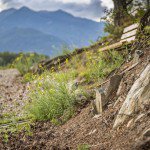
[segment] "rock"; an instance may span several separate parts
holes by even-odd
[[[76,100],[81,102],[85,102],[87,99],[84,95],[80,93],[81,94],[76,94]]]
[[[139,58],[144,54],[143,51],[139,50],[136,50],[134,56],[133,62],[135,63],[139,62]]]
[[[135,82],[131,88],[127,96],[125,101],[122,106],[118,114],[114,124],[113,128],[115,128],[124,123],[126,119],[127,119],[133,115],[134,114],[141,109],[143,109],[146,104],[148,106],[150,103],[150,71],[150,64],[148,64],[140,76]]]
[[[96,101],[95,99],[96,113],[98,114],[102,114],[103,109],[102,111],[104,104],[105,106],[105,94],[104,90],[100,89],[101,90],[96,90]]]
[[[121,80],[122,79],[122,75],[115,75],[111,77],[109,83],[109,85],[106,92],[105,89],[102,88],[94,90],[96,91],[95,109],[97,110],[95,110],[96,114],[102,114],[103,110],[108,104],[110,97],[111,96],[114,94],[116,94],[117,91]]]
[[[107,93],[106,99],[108,99],[112,94],[113,93],[117,92],[119,86],[122,78],[122,75],[115,75],[111,77],[110,80],[108,88]]]
[[[121,81],[118,89],[116,95],[119,96],[120,96],[123,84],[123,81]]]

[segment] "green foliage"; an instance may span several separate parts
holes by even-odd
[[[12,63],[16,58],[18,55],[18,54],[7,52],[1,52],[0,55],[0,66],[5,67]]]
[[[24,114],[24,115],[19,117],[15,116],[15,114],[10,113],[8,114],[4,114],[1,116],[0,117],[0,134],[3,139],[4,142],[7,142],[9,138],[10,135],[18,133],[23,130],[24,130],[27,135],[31,135],[32,134],[31,131],[30,125],[32,124],[32,120],[30,116]]]
[[[6,128],[1,128],[0,126],[0,134],[2,138],[3,142],[7,143],[9,139],[9,137],[18,133],[23,130],[27,136],[28,135],[31,136],[32,135],[31,128],[31,122],[25,122],[23,123],[18,124],[16,123],[12,123],[12,124],[5,127]]]
[[[13,61],[12,66],[13,68],[17,68],[20,72],[22,75],[23,75],[28,72],[29,72],[32,66],[42,60],[48,57],[44,56],[46,55],[41,55],[34,53],[25,53],[27,54],[20,53],[17,58]]]
[[[70,60],[66,59],[65,63],[62,65],[65,65],[65,68],[69,69],[73,69],[76,70],[77,73],[80,78],[82,78],[86,79],[87,82],[92,82],[90,81],[98,82],[100,81],[113,70],[116,68],[117,68],[122,64],[124,57],[120,52],[114,51],[109,51],[105,52],[99,51],[95,52],[91,51],[87,51],[82,55],[77,55],[73,57]],[[61,69],[61,66],[60,67]]]
[[[69,88],[69,81],[75,78],[76,74],[76,72],[75,71],[71,71],[66,73],[62,72],[56,73],[45,71],[45,73],[38,77],[35,84],[33,86],[29,88],[30,90],[29,98],[30,96],[30,102],[27,104],[26,109],[36,120],[50,120],[54,123],[56,124],[64,122],[70,118],[74,113],[75,107],[79,104],[76,98],[76,90],[74,89],[70,91]],[[81,89],[79,93],[83,93]]]
[[[36,79],[37,75],[36,75],[31,72],[26,73],[23,77],[23,78],[22,82],[25,83],[34,81]]]
[[[82,144],[78,146],[78,150],[90,150],[90,146],[87,144]]]
[[[146,26],[144,29],[146,34],[150,34],[150,26]]]
[[[86,55],[87,60],[86,63],[86,68],[84,72],[82,72],[81,76],[84,76],[88,82],[92,81],[96,81],[95,82],[100,80],[105,76],[109,74],[110,72],[116,68],[118,68],[123,61],[123,56],[116,51],[112,51],[104,52],[99,51],[98,53],[92,54],[91,52],[87,52]]]
[[[108,33],[113,37],[111,38],[117,39],[121,37],[123,31],[123,27],[117,27],[110,23],[106,23],[105,26],[104,31]]]

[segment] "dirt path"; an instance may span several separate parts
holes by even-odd
[[[5,70],[0,70],[0,120],[2,119],[4,120],[9,119],[13,117],[15,117],[20,118],[23,114],[22,108],[24,105],[24,100],[23,100],[25,96],[25,91],[26,87],[25,85],[21,83],[22,79],[18,70],[16,69],[9,69]]]

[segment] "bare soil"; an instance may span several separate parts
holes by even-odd
[[[26,88],[26,85],[22,83],[22,78],[18,70],[16,69],[8,69],[6,70],[0,70],[0,119],[13,116],[20,117],[23,115],[22,109],[24,105],[24,101]]]

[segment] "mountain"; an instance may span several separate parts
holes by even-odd
[[[53,56],[58,54],[60,49],[62,48],[62,44],[66,45],[65,41],[62,40],[55,36],[46,34],[34,29],[26,28],[13,28],[11,29],[6,31],[1,34],[0,35],[0,50],[3,51],[17,52],[24,51],[29,52],[34,51],[38,53],[45,54]]]
[[[90,41],[95,41],[99,36],[103,36],[104,23],[98,23],[91,20],[76,17],[66,12],[59,10],[53,12],[45,11],[40,11],[36,12],[26,7],[23,7],[19,9],[10,9],[0,12],[0,51],[12,51],[17,52],[21,50],[29,51],[29,50],[38,52],[50,55],[55,54],[56,49],[61,49],[62,45],[66,45],[71,48],[72,46],[79,47],[90,45]],[[53,51],[53,53],[50,52]]]

